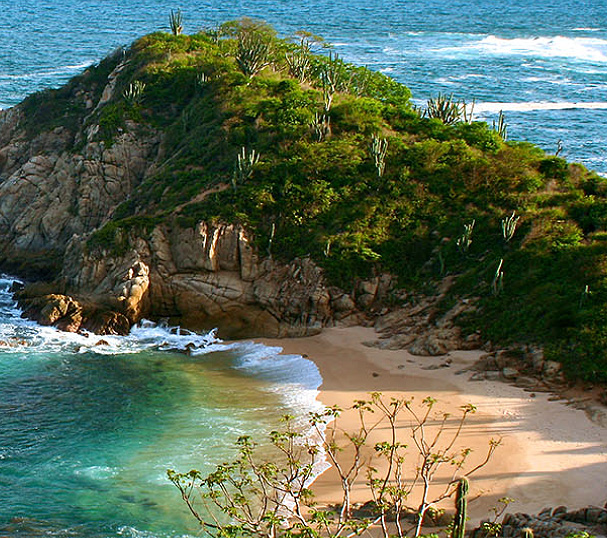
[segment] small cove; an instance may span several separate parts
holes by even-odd
[[[2,318],[0,329],[0,533],[4,536],[48,535],[59,536],[177,536],[200,533],[166,476],[166,469],[209,471],[233,455],[233,444],[239,436],[247,434],[261,441],[285,412],[301,416],[317,405],[315,399],[320,377],[314,365],[301,357],[278,355],[280,349],[247,342],[224,344],[212,335],[201,337],[185,331],[181,334],[149,324],[127,337],[104,338],[109,345],[95,345],[101,338],[64,334],[21,319],[8,294],[10,279],[1,281]],[[190,342],[197,343],[191,355],[178,351]]]

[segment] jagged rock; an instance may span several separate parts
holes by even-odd
[[[517,357],[513,355],[512,350],[500,350],[495,353],[495,358],[498,369],[503,369],[509,367],[517,363]]]
[[[149,274],[150,272],[148,265],[140,261],[136,261],[129,269],[124,279],[124,283],[119,287],[120,289],[118,297],[118,301],[121,305],[126,317],[134,322],[139,320],[144,309],[144,300],[150,284]]]
[[[26,302],[20,303],[24,310],[24,314],[38,322],[39,324],[47,326],[56,326],[68,332],[77,332],[80,328],[82,321],[82,306],[72,298],[68,296],[56,294],[49,294],[31,298]]]
[[[563,538],[573,535],[580,535],[585,532],[591,535],[604,535],[601,518],[607,514],[607,510],[592,506],[568,512],[566,507],[562,506],[555,508],[544,508],[537,516],[519,513],[515,514],[505,514],[502,520],[500,537],[519,537],[524,535],[524,529],[530,529],[533,533],[534,538]],[[483,525],[481,521],[481,526],[471,532],[471,536],[475,538],[486,538],[487,534],[483,530]]]
[[[456,327],[451,328],[447,328],[431,330],[429,332],[418,337],[409,348],[410,353],[415,355],[430,356],[444,355],[445,353],[461,348],[460,330]]]
[[[499,369],[494,353],[489,353],[482,355],[474,365],[474,369],[478,371],[494,371]]]
[[[314,334],[336,319],[346,322],[356,316],[357,308],[349,296],[337,288],[327,286],[321,269],[308,258],[296,259],[287,266],[269,259],[260,259],[251,252],[250,241],[243,227],[223,224],[213,225],[201,222],[193,229],[171,229],[162,224],[146,234],[131,234],[123,238],[126,248],[124,254],[116,255],[109,252],[89,252],[83,249],[80,238],[76,238],[68,247],[63,275],[67,286],[91,296],[109,297],[132,323],[143,316],[168,317],[195,328],[206,329],[218,327],[226,337],[247,336],[298,336]]]
[[[500,381],[502,380],[502,376],[501,372],[497,371],[487,371],[489,372],[485,372],[485,379],[489,381]]]
[[[533,368],[536,373],[541,373],[544,369],[544,354],[542,348],[532,348],[529,352],[529,357],[531,364]]]
[[[90,314],[83,324],[83,328],[96,334],[103,335],[125,335],[129,333],[131,326],[129,319],[124,314],[110,310],[96,310]]]
[[[538,518],[546,520],[550,518],[552,515],[552,508],[548,507],[541,510],[538,515]]]
[[[460,348],[466,350],[478,349],[482,346],[482,341],[480,333],[475,333],[468,335],[465,339],[461,341]]]
[[[355,303],[349,295],[338,290],[337,293],[337,297],[334,290],[331,300],[331,306],[335,313],[350,313],[356,309]]]
[[[527,389],[532,389],[537,390],[538,380],[532,377],[526,376],[518,376],[516,379],[516,386]]]
[[[555,380],[561,378],[562,375],[561,366],[557,361],[548,360],[543,362],[543,377],[550,380]]]
[[[417,338],[409,348],[409,352],[414,355],[425,356],[435,356],[447,354],[448,348],[444,345],[443,341],[434,334],[429,334]]]
[[[84,304],[70,296],[58,294],[38,294],[35,287],[30,288],[26,287],[15,294],[18,304],[23,310],[25,316],[36,321],[42,325],[53,326],[67,332],[78,332],[85,330],[101,334],[118,334],[123,335],[128,334],[131,324],[125,315],[110,308],[92,304]]]

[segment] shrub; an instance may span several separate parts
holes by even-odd
[[[564,158],[556,157],[549,157],[542,160],[539,165],[539,171],[547,178],[562,180],[566,179],[568,172],[568,163]]]
[[[379,393],[374,393],[368,401],[356,401],[351,409],[359,415],[360,425],[357,431],[342,433],[338,424],[341,410],[335,406],[311,415],[309,421],[310,433],[306,435],[294,427],[293,417],[286,416],[284,428],[270,433],[270,445],[274,452],[268,458],[268,447],[261,449],[247,436],[238,439],[236,459],[218,466],[215,471],[204,477],[196,469],[185,473],[168,470],[168,477],[178,490],[193,516],[211,536],[244,536],[271,538],[303,536],[316,537],[336,537],[353,533],[357,535],[372,525],[378,525],[384,538],[395,535],[388,525],[392,521],[398,537],[402,538],[410,532],[416,537],[421,535],[424,518],[437,503],[452,496],[458,485],[457,478],[470,476],[486,465],[500,442],[490,439],[485,457],[473,463],[469,461],[471,450],[461,446],[459,439],[468,418],[476,409],[470,405],[462,406],[459,418],[451,418],[449,413],[435,414],[436,399],[428,397],[417,406],[412,400],[400,399],[385,400]],[[315,505],[310,482],[323,452],[338,474],[342,492],[341,502],[336,510],[324,509]],[[418,463],[410,475],[405,473],[405,455],[409,452],[406,445],[397,440],[397,422],[403,417],[412,422],[409,433]],[[353,510],[351,495],[353,488],[360,482],[364,483],[369,494],[370,514],[360,514]],[[440,467],[450,467],[454,480],[441,484],[435,483],[435,476]],[[376,442],[372,442],[372,434],[380,429],[386,429],[386,435]],[[402,518],[406,514],[414,515],[411,529],[405,529],[406,524]],[[421,500],[413,507],[407,507],[408,499],[414,495]],[[385,466],[377,470],[374,461],[383,461]],[[458,502],[465,503],[460,486]],[[462,528],[466,517],[462,512],[461,520]]]

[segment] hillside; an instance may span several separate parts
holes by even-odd
[[[447,314],[462,343],[515,343],[543,347],[546,357],[560,361],[571,378],[607,381],[606,325],[607,179],[527,143],[506,140],[505,129],[472,120],[461,103],[440,97],[422,111],[411,105],[409,89],[386,76],[344,63],[335,54],[313,54],[321,48],[315,37],[303,34],[290,41],[277,38],[271,27],[244,19],[193,35],[151,34],[120,50],[59,89],[36,93],[0,117],[0,243],[4,269],[48,283],[29,287],[30,313],[45,309],[45,320],[72,331],[83,327],[122,332],[143,316],[166,317],[195,328],[219,326],[226,335],[304,335],[336,322],[353,323],[403,307],[407,312],[426,297],[435,297],[429,324]]]

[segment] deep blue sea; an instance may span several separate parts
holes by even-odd
[[[249,343],[225,345],[212,336],[182,335],[150,325],[137,329],[130,337],[109,339],[109,346],[95,346],[96,339],[63,334],[21,320],[7,292],[9,279],[0,280],[0,536],[173,537],[197,532],[164,474],[167,467],[208,469],[228,456],[231,443],[242,433],[264,434],[284,411],[303,413],[312,406],[320,378],[315,366],[301,358],[280,356],[277,349]],[[0,108],[11,107],[31,92],[58,85],[144,33],[167,29],[170,9],[182,9],[186,33],[246,15],[266,19],[285,37],[302,28],[323,36],[343,59],[384,72],[409,86],[418,105],[442,91],[476,104],[477,118],[491,121],[503,109],[511,138],[531,141],[554,153],[562,140],[562,155],[607,175],[607,0],[512,0],[503,3],[492,0],[329,0],[181,0],[170,4],[159,0],[1,0],[0,7]],[[197,345],[192,356],[181,352],[190,341]]]
[[[269,20],[284,37],[302,28],[323,36],[345,60],[377,69],[408,85],[420,103],[442,91],[476,103],[477,118],[491,120],[503,109],[511,138],[529,140],[554,153],[561,139],[564,156],[607,175],[607,0],[510,0],[504,3],[493,0],[226,0],[182,0],[168,3],[160,0],[3,0],[0,7],[0,108],[14,105],[30,92],[58,85],[119,46],[127,45],[136,37],[155,30],[167,30],[169,10],[180,8],[185,16],[185,32],[191,32],[245,15]]]

